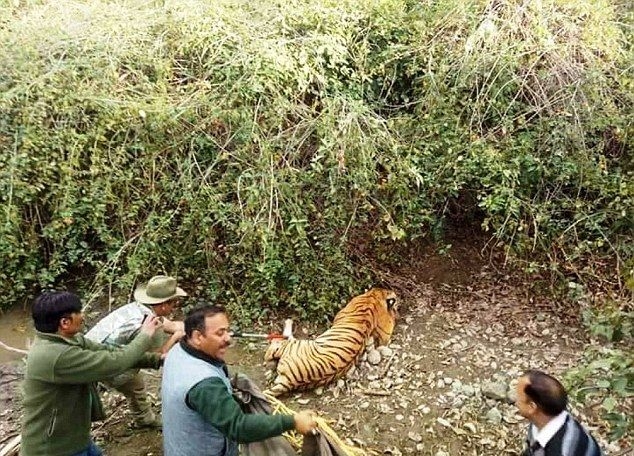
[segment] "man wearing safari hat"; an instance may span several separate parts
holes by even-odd
[[[116,309],[101,320],[86,334],[87,338],[99,343],[120,346],[126,345],[132,341],[139,331],[144,320],[149,316],[159,316],[162,321],[162,329],[157,330],[153,338],[152,350],[164,355],[184,334],[183,322],[171,320],[167,318],[178,304],[181,297],[187,296],[186,292],[178,286],[175,278],[162,275],[152,277],[146,284],[137,288],[134,293],[135,301]],[[144,380],[138,369],[132,369],[102,382],[121,393],[125,396],[131,410],[133,419],[132,428],[161,428],[161,421],[152,410],[147,395]]]

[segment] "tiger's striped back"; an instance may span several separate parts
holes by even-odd
[[[388,343],[394,328],[396,317],[396,296],[392,291],[381,289],[372,289],[366,293],[354,298],[336,315],[331,328],[313,340],[274,340],[265,354],[265,361],[278,360],[276,370],[277,376],[269,392],[276,396],[294,390],[305,390],[328,384],[343,375],[354,365],[364,349],[367,337],[373,337],[380,346]]]

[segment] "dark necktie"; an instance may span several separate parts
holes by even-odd
[[[538,441],[534,441],[530,446],[530,452],[531,456],[545,456],[545,451]]]

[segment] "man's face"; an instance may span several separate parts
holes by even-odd
[[[84,323],[84,319],[83,312],[74,312],[68,316],[64,317],[60,320],[60,331],[64,336],[71,337],[80,332],[82,328]]]
[[[153,306],[153,309],[156,315],[164,317],[169,316],[173,311],[179,304],[179,298],[174,298],[167,301]]]
[[[231,339],[229,329],[229,323],[226,313],[219,313],[205,318],[205,332],[197,339],[198,349],[202,351],[211,357],[224,362],[227,347],[230,345]]]
[[[515,404],[517,407],[521,416],[530,420],[537,408],[535,403],[528,397],[524,391],[525,387],[530,383],[529,379],[523,375],[519,380],[516,386],[516,390],[517,398]]]

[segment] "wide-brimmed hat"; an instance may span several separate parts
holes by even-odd
[[[165,302],[176,297],[183,297],[188,295],[184,290],[177,286],[177,282],[175,278],[162,275],[151,277],[146,285],[142,285],[135,290],[134,295],[135,300],[140,303],[149,305],[158,304]]]

